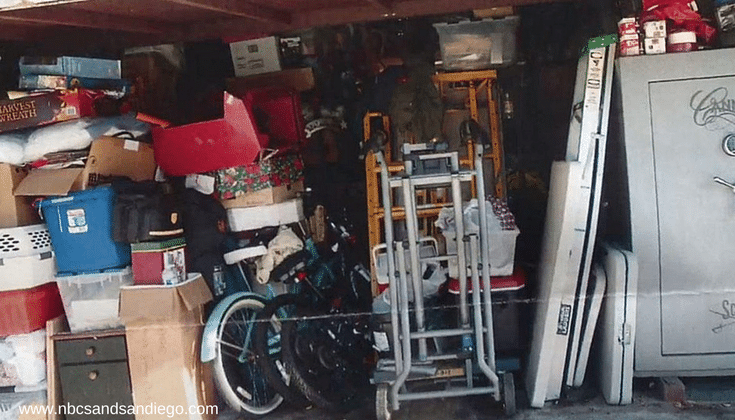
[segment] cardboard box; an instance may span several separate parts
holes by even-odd
[[[289,69],[277,72],[255,75],[244,77],[231,78],[227,80],[227,90],[236,95],[240,95],[249,90],[265,86],[278,86],[291,88],[299,92],[307,91],[313,89],[315,85],[314,73],[312,68],[301,68],[297,69]]]
[[[270,157],[249,165],[233,167],[219,170],[216,175],[216,184],[219,197],[223,200],[243,199],[241,203],[250,202],[257,203],[250,205],[271,204],[281,202],[288,198],[278,201],[263,202],[262,198],[287,193],[294,199],[296,193],[303,190],[303,172],[304,164],[297,154]],[[253,197],[261,197],[261,202],[257,204],[258,198],[245,198],[249,195]],[[278,187],[285,187],[280,189],[281,193],[276,193]],[[270,191],[261,193],[264,189]]]
[[[19,76],[19,89],[69,89],[82,88],[91,89],[110,90],[119,92],[123,94],[129,94],[131,91],[131,84],[128,80],[122,79],[111,79],[89,78],[78,77],[58,75],[44,75],[28,74]]]
[[[23,168],[7,164],[0,164],[0,202],[3,204],[0,207],[0,228],[7,228],[32,225],[41,223],[39,215],[35,208],[32,205],[32,198],[28,197],[15,197],[12,192],[28,174],[28,170]]]
[[[237,166],[248,165],[255,161],[263,149],[286,149],[294,146],[303,141],[304,129],[300,100],[297,94],[291,90],[281,87],[265,87],[249,91],[239,98],[225,91],[224,96],[224,118],[167,128],[153,127],[154,148],[157,162],[166,174],[176,176],[204,173]],[[259,110],[268,117],[262,132],[256,123],[255,110]]]
[[[64,56],[58,57],[28,56],[23,56],[19,61],[19,69],[21,74],[37,74],[58,75],[95,78],[121,79],[121,65],[119,60],[113,60],[93,58]]]
[[[297,198],[299,193],[304,191],[304,185],[302,180],[298,182],[264,189],[244,194],[232,199],[221,199],[220,201],[225,209],[262,206],[280,203]]]
[[[661,54],[666,52],[666,38],[645,38],[644,42],[644,46],[645,54]]]
[[[62,169],[37,169],[30,172],[20,183],[14,192],[15,196],[61,196],[66,195],[71,191],[83,190],[104,183],[105,177],[114,176],[126,176],[135,181],[142,181],[154,179],[156,167],[153,148],[147,144],[136,141],[112,137],[103,137],[92,142],[90,152],[84,168]]]
[[[238,77],[249,76],[249,75],[273,72],[281,70],[280,56],[279,52],[280,48],[277,37],[269,37],[230,43],[230,48],[235,74]]]
[[[212,299],[212,295],[201,274],[191,274],[189,281],[173,286],[136,286],[126,287],[121,290],[120,305],[120,316],[125,324],[129,366],[134,404],[145,406],[152,404],[159,406],[171,405],[188,407],[194,405],[215,405],[215,394],[211,368],[211,364],[202,364],[199,359],[201,338],[204,324],[204,305]],[[142,420],[150,419],[161,420],[167,416],[138,414],[135,419]],[[189,416],[188,419],[215,420],[214,415]]]
[[[94,102],[101,94],[97,92],[81,89],[70,91],[66,90],[26,96],[11,100],[0,100],[0,132],[46,125],[58,122],[81,118],[82,117],[95,115]]]
[[[645,38],[664,38],[667,36],[666,21],[664,20],[657,20],[655,21],[648,21],[643,24],[643,30]]]

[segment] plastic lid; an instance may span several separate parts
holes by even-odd
[[[673,32],[668,35],[668,43],[671,44],[696,43],[697,41],[695,32],[691,31],[682,31],[680,32]]]

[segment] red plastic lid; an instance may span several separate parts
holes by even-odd
[[[508,276],[491,276],[491,285],[492,291],[498,292],[519,290],[525,287],[526,281],[526,274],[524,270],[519,267],[516,267],[512,275]],[[448,284],[448,292],[454,294],[459,294],[459,280],[454,278],[450,278]],[[471,279],[469,277],[467,282],[468,292],[472,291]]]

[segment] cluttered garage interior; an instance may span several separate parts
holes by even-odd
[[[590,404],[623,417],[648,406],[665,407],[681,415],[735,416],[732,379],[735,374],[735,262],[731,265],[735,226],[735,96],[735,0],[246,0],[0,0],[0,415],[4,420],[118,419],[485,418],[564,414],[558,410]],[[452,414],[440,411],[444,401],[454,401]]]

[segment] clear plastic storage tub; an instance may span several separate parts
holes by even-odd
[[[437,23],[433,25],[439,34],[443,70],[474,70],[490,68],[514,63],[516,59],[516,36],[520,20],[520,16],[509,16],[501,19],[485,19],[478,21],[465,21],[457,23]]]
[[[132,268],[128,267],[122,270],[111,270],[106,272],[71,276],[57,276],[56,280],[63,303],[71,332],[75,333],[83,331],[114,328],[122,326],[119,317],[119,299],[121,286],[133,284]]]

